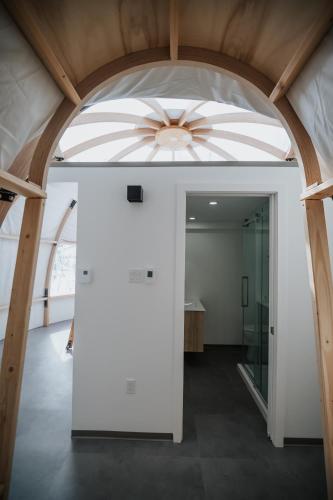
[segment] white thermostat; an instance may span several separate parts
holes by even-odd
[[[79,283],[84,284],[86,284],[91,283],[92,279],[92,273],[91,269],[87,268],[81,268],[79,269],[78,270],[78,279]]]

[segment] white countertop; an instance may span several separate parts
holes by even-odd
[[[195,299],[187,299],[189,300],[185,300],[184,309],[186,311],[190,311],[205,312],[206,310],[200,301],[201,300]]]

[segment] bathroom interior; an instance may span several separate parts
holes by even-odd
[[[184,424],[189,414],[216,413],[231,413],[234,419],[247,413],[254,414],[261,420],[262,432],[266,430],[269,378],[268,360],[269,356],[270,262],[270,198],[266,196],[233,196],[205,194],[187,194],[186,206],[185,304],[184,369]]]

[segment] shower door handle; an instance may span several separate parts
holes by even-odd
[[[241,303],[241,307],[248,307],[248,276],[242,276],[242,289],[241,294],[242,292]],[[245,292],[246,290],[246,294]]]

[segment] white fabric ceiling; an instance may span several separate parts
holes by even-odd
[[[8,169],[22,145],[35,136],[51,116],[63,97],[51,78],[29,45],[0,5],[0,141],[1,145],[0,160],[2,169]],[[189,66],[157,67],[148,71],[140,71],[114,82],[111,87],[100,92],[93,100],[126,97],[185,97],[195,99],[215,100],[231,104],[272,116],[270,105],[262,100],[258,92],[233,79],[228,75]],[[321,155],[325,159],[327,166],[326,176],[333,173],[332,159],[333,155],[332,134],[333,112],[333,31],[332,29],[289,92],[288,96],[314,141]]]

